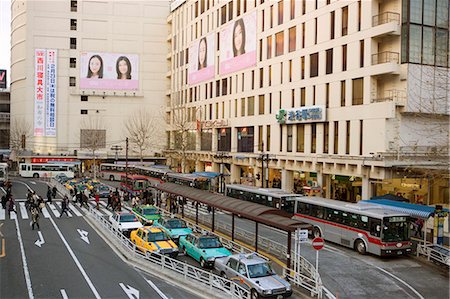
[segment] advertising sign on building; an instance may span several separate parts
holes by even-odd
[[[225,27],[220,34],[220,67],[219,71],[220,75],[223,75],[231,73],[256,65],[257,58],[256,47],[257,42],[256,35],[257,14],[255,12],[238,19]]]
[[[82,52],[80,59],[80,89],[114,90],[133,90],[135,91],[139,89],[139,60],[138,55],[132,54],[105,53],[97,52]]]
[[[215,64],[215,52],[214,33],[213,33],[194,41],[194,42],[189,49],[189,58],[188,81],[189,84],[194,84],[214,78]]]
[[[318,105],[316,106],[312,106],[296,108],[288,109],[280,109],[278,114],[276,116],[277,122],[281,124],[306,123],[322,122],[326,121],[326,111],[324,105]]]
[[[6,89],[7,87],[7,70],[0,69],[0,89]]]
[[[57,50],[47,50],[46,61],[46,78],[47,76],[46,85],[46,112],[45,117],[46,121],[45,130],[45,136],[56,137],[56,101],[57,67]]]
[[[34,136],[45,136],[45,102],[46,74],[46,49],[35,49],[35,77],[34,100]]]

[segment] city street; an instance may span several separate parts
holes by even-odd
[[[9,298],[112,298],[199,298],[193,294],[153,275],[146,274],[133,268],[119,258],[111,248],[89,225],[83,217],[77,217],[75,213],[71,213],[72,217],[63,216],[60,220],[58,212],[54,213],[52,208],[55,204],[46,204],[47,211],[41,215],[40,224],[40,229],[31,230],[30,219],[21,211],[24,207],[24,200],[28,185],[42,196],[46,194],[46,184],[30,180],[25,183],[13,180],[13,195],[17,201],[17,216],[12,213],[11,219],[1,211],[0,215],[1,231],[5,245],[3,249],[4,256],[0,257],[0,298]],[[0,190],[1,195],[5,194]]]

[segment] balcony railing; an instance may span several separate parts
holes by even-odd
[[[399,63],[399,54],[398,52],[394,52],[387,51],[378,53],[372,55],[372,65],[375,65],[385,63]]]
[[[400,15],[399,13],[391,12],[385,12],[378,15],[373,16],[372,23],[372,25],[373,27],[388,23],[393,22],[397,22],[395,23],[400,24]]]
[[[406,92],[402,90],[386,90],[382,95],[375,93],[372,94],[372,98],[371,101],[372,103],[379,102],[394,101],[396,105],[400,106],[404,106],[406,103]]]

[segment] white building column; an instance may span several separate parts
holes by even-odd
[[[293,171],[284,169],[281,172],[281,182],[282,180],[281,188],[286,191],[291,192],[294,188]]]
[[[197,172],[201,172],[205,171],[205,167],[204,162],[197,160],[195,164],[195,171]]]
[[[240,183],[240,166],[238,165],[232,164],[231,167],[230,183],[232,184],[236,183]]]
[[[362,180],[362,191],[361,198],[364,200],[370,199],[370,181],[368,176],[363,175]]]
[[[324,193],[325,198],[331,198],[331,174],[326,174],[324,175],[325,177],[325,183],[326,187],[325,194]]]

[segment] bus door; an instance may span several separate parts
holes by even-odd
[[[27,171],[32,171],[32,166],[31,165],[27,165]]]

